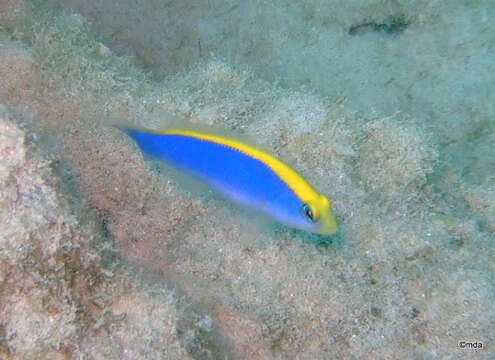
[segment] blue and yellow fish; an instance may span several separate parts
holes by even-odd
[[[179,127],[160,132],[126,126],[120,128],[125,132],[139,145],[143,152],[159,159],[209,184],[220,193],[236,202],[268,215],[291,227],[321,234],[329,235],[337,232],[337,224],[332,211],[332,204],[326,196],[319,193],[296,171],[264,150],[228,136],[201,130],[193,130]]]

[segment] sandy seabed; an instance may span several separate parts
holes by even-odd
[[[303,88],[296,90],[276,85],[248,69],[217,60],[209,60],[160,80],[153,79],[126,56],[117,55],[92,30],[83,16],[46,7],[41,2],[1,1],[0,10],[0,359],[321,359],[492,358],[494,335],[494,267],[495,191],[490,176],[476,182],[466,178],[453,163],[458,147],[442,145],[411,113],[386,116],[370,110],[366,116],[352,110],[352,99],[328,98]],[[138,148],[118,131],[105,125],[117,119],[157,129],[170,117],[184,118],[193,123],[220,126],[258,140],[274,153],[290,163],[332,199],[341,228],[338,234],[328,239],[267,223],[203,190],[195,191],[141,155]],[[466,134],[466,145],[485,147],[494,134]],[[493,113],[485,122],[493,129]]]

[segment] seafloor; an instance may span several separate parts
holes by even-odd
[[[0,359],[495,359],[495,3],[491,1],[214,1],[54,1],[0,0]],[[167,169],[144,157],[134,143],[108,124],[125,122],[157,129],[174,119],[222,128],[255,140],[289,163],[332,200],[340,227],[338,234],[328,237],[292,230],[234,206],[204,188],[195,189]]]

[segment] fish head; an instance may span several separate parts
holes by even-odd
[[[335,233],[338,229],[337,223],[332,210],[332,202],[324,195],[318,193],[315,197],[304,202],[299,211],[302,218],[299,222],[299,227],[305,230],[324,235],[330,235]]]

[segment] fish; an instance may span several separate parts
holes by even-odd
[[[201,129],[191,129],[187,127],[172,127],[159,131],[126,125],[118,127],[135,141],[143,153],[159,160],[209,185],[224,197],[269,217],[289,227],[324,235],[334,234],[338,228],[332,209],[332,203],[328,197],[320,193],[293,168],[257,145],[253,145],[232,136]]]

